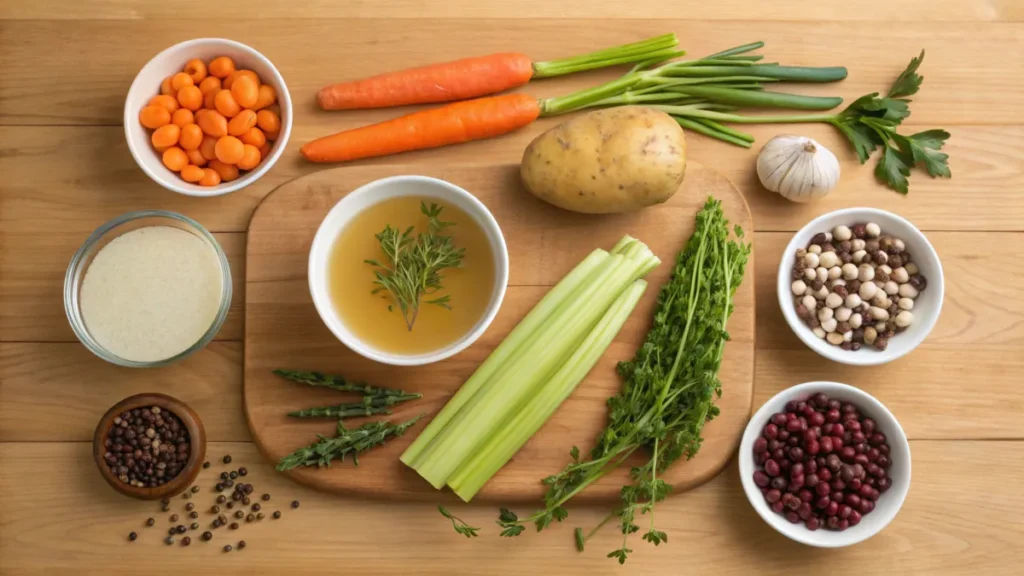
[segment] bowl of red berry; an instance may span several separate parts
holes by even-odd
[[[743,488],[753,507],[768,524],[791,539],[816,547],[842,547],[858,543],[878,533],[896,517],[909,490],[911,471],[910,449],[905,433],[892,413],[873,396],[855,387],[835,382],[808,382],[784,390],[769,400],[754,414],[745,431],[740,448],[739,466]]]

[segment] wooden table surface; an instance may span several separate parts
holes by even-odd
[[[642,0],[520,0],[241,2],[110,0],[0,1],[0,574],[181,572],[413,574],[583,573],[592,574],[779,574],[827,566],[853,566],[858,574],[1019,574],[1024,566],[1024,493],[1017,490],[1024,468],[1024,252],[1024,111],[1018,96],[1024,88],[1024,5],[1018,0],[724,0],[717,2]],[[786,203],[761,190],[753,173],[754,153],[691,135],[690,156],[730,177],[745,194],[755,217],[757,316],[755,408],[780,389],[811,379],[835,379],[862,387],[890,406],[912,441],[914,477],[904,508],[887,530],[863,544],[834,552],[808,548],[785,539],[760,521],[742,494],[735,463],[710,483],[659,505],[658,522],[671,539],[657,549],[634,537],[634,554],[624,569],[603,555],[619,538],[608,528],[580,555],[572,548],[572,527],[594,525],[603,509],[573,507],[567,524],[514,540],[498,539],[492,507],[452,506],[456,513],[483,531],[472,542],[453,533],[431,503],[370,502],[314,493],[275,474],[254,449],[240,409],[243,294],[237,291],[229,318],[216,341],[180,365],[144,371],[117,368],[94,357],[75,340],[62,310],[62,280],[69,258],[94,227],[127,210],[162,207],[191,215],[217,234],[242,285],[246,224],[260,199],[283,182],[318,168],[301,162],[296,149],[314,136],[388,117],[395,111],[327,114],[314,109],[313,94],[323,84],[410,65],[514,49],[544,59],[674,31],[692,55],[762,39],[769,59],[804,65],[847,65],[851,74],[841,85],[813,86],[806,91],[854,97],[885,88],[921,48],[927,48],[923,90],[914,100],[907,128],[945,128],[953,134],[947,146],[954,179],[937,181],[915,172],[909,198],[882,189],[832,130],[821,126],[752,128],[760,143],[778,132],[795,130],[825,142],[842,160],[843,182],[829,198],[804,208]],[[148,180],[127,152],[121,122],[124,96],[136,72],[152,55],[177,41],[222,35],[254,46],[275,62],[288,82],[297,111],[286,156],[259,183],[227,197],[194,200],[167,192]],[[784,325],[774,293],[775,266],[791,233],[815,215],[852,204],[882,207],[907,216],[928,234],[941,256],[947,279],[945,309],[930,338],[913,354],[881,368],[846,368],[828,363],[804,347]],[[189,549],[161,544],[167,521],[158,504],[130,501],[110,491],[94,468],[88,443],[99,415],[123,396],[147,391],[167,392],[193,405],[207,425],[211,458],[230,453],[277,505],[297,497],[303,506],[278,521],[245,526],[236,535],[250,542],[244,552],[221,553],[225,532],[211,545],[195,541]],[[517,133],[491,141],[364,162],[405,165],[410,173],[434,164],[516,162],[527,142],[555,121],[542,121]],[[537,96],[557,94],[611,77],[612,71],[531,84]],[[207,492],[217,466],[202,477]],[[154,529],[141,524],[149,515],[159,519]]]

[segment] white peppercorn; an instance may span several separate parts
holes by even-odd
[[[852,310],[857,308],[861,305],[862,301],[858,293],[850,293],[845,300],[845,305]]]
[[[889,315],[887,310],[877,306],[870,307],[868,312],[872,319],[878,321],[884,321],[889,319]]]
[[[875,273],[875,269],[869,264],[861,264],[858,271],[858,279],[862,282],[869,282],[874,279]]]
[[[819,265],[819,255],[812,252],[809,252],[804,259],[804,263],[807,268],[817,268]]]
[[[904,265],[904,269],[905,268],[909,276],[913,276],[919,274],[920,270],[916,263],[911,262]]]
[[[819,326],[812,329],[812,332],[818,337],[823,339],[825,338],[827,333],[826,333],[824,329]]]
[[[837,308],[842,305],[844,301],[842,297],[837,294],[833,292],[834,293],[829,293],[825,299],[825,303],[828,308]]]
[[[854,263],[859,264],[863,262],[867,256],[867,252],[862,249],[860,250],[856,250],[852,255],[852,259]]]
[[[869,345],[873,344],[876,339],[878,334],[876,328],[869,326],[864,328],[863,335],[864,342]]]
[[[914,306],[914,300],[907,298],[901,298],[897,303],[898,307],[903,310],[912,310]]]
[[[871,254],[871,258],[877,265],[881,266],[887,264],[888,260],[888,254],[881,250],[879,250]]]
[[[845,280],[841,278],[838,278],[830,281],[833,288],[841,286],[846,286],[847,284]]]
[[[884,292],[889,295],[896,295],[899,291],[899,286],[894,280],[890,280],[885,283],[884,288]]]
[[[828,278],[828,271],[824,266],[819,266],[816,270],[816,279],[825,282]]]
[[[842,274],[842,269],[838,266],[833,266],[827,270],[827,275],[828,279],[833,280],[839,279]]]
[[[834,317],[837,321],[842,322],[847,322],[850,318],[852,314],[852,310],[844,306],[841,306],[835,309]]]
[[[879,271],[886,273],[887,275],[891,275],[893,271],[891,267],[886,264],[883,264],[879,266]]]
[[[828,319],[821,322],[821,328],[825,330],[827,334],[829,332],[834,332],[838,324],[838,323],[833,317]]]
[[[865,225],[865,230],[869,238],[875,238],[879,236],[881,232],[879,225],[872,222],[870,222]]]
[[[866,244],[864,240],[859,238],[852,239],[851,245],[853,252],[860,251],[865,249]]]
[[[836,240],[840,241],[844,241],[852,239],[852,232],[850,228],[844,225],[838,225],[833,230],[833,236]]]
[[[843,333],[842,333],[844,341],[845,342],[851,342],[853,339],[853,333],[852,329]]]
[[[824,232],[825,243],[829,243],[833,241],[833,236],[832,232]]]
[[[814,310],[816,307],[816,300],[813,295],[809,294],[805,294],[801,302],[808,310]]]
[[[909,281],[909,274],[904,266],[899,268],[894,269],[890,276],[890,279],[900,284],[905,283]]]
[[[859,291],[859,295],[862,300],[868,301],[872,299],[875,295],[879,288],[874,284],[870,282],[864,281],[861,285]]]
[[[807,281],[812,281],[816,279],[817,275],[815,270],[810,268],[806,268],[803,272],[804,278]]]
[[[871,301],[871,304],[876,307],[884,308],[888,308],[891,303],[885,292],[879,291]]]
[[[893,241],[893,247],[896,253],[901,253],[906,249],[905,243],[902,239],[894,238]]]
[[[913,314],[905,309],[897,314],[894,320],[897,326],[904,328],[910,326],[913,320]]]
[[[820,266],[821,266],[827,269],[837,265],[838,261],[838,255],[834,252],[823,252],[819,258]]]
[[[840,345],[844,340],[844,336],[837,332],[829,332],[826,337],[828,342],[834,345]]]
[[[802,296],[807,292],[808,288],[807,284],[801,280],[797,280],[792,283],[791,289],[794,295],[798,296]]]
[[[886,322],[882,321],[884,322],[877,322],[874,327],[879,334],[883,334],[885,333],[887,329]]]
[[[819,300],[824,300],[828,296],[829,292],[828,287],[823,286],[814,293],[815,298]]]
[[[834,318],[834,309],[827,307],[819,309],[817,315],[820,322],[823,322],[830,319]]]
[[[902,297],[913,299],[919,295],[919,291],[915,287],[908,283],[899,286],[898,294]]]
[[[842,275],[844,279],[850,280],[857,279],[859,274],[858,268],[855,264],[851,263],[845,263],[841,268]]]
[[[821,254],[822,250],[821,246],[816,244],[811,244],[807,249],[808,254],[813,254],[817,255]]]
[[[861,327],[863,322],[863,316],[859,313],[853,313],[850,317],[848,321],[852,329],[856,329]]]

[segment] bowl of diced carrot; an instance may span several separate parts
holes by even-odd
[[[126,98],[124,124],[129,149],[142,170],[160,185],[172,191],[192,196],[218,196],[241,189],[261,178],[279,158],[287,142],[292,124],[291,100],[282,76],[267,58],[249,46],[228,39],[205,38],[182,42],[163,51],[150,60],[137,75]]]

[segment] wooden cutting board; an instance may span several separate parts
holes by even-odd
[[[575,214],[538,201],[521,187],[517,165],[438,168],[422,173],[454,182],[477,196],[492,212],[502,229],[510,256],[510,281],[501,310],[485,334],[468,349],[448,360],[424,367],[394,367],[369,361],[349,350],[330,333],[316,313],[307,286],[307,258],[313,236],[325,214],[343,195],[372,180],[403,173],[400,167],[363,167],[326,170],[288,182],[266,197],[254,214],[247,234],[244,405],[253,438],[266,457],[273,462],[316,439],[316,434],[334,435],[333,420],[296,420],[285,416],[291,410],[346,401],[347,395],[288,382],[270,373],[275,368],[315,370],[424,394],[422,399],[401,405],[391,418],[400,422],[422,412],[428,415],[405,435],[360,457],[358,468],[347,461],[324,469],[297,469],[287,473],[299,482],[328,491],[392,499],[439,498],[438,492],[398,460],[399,455],[497,344],[555,283],[597,246],[610,249],[624,233],[646,242],[663,264],[647,277],[650,285],[645,296],[603,358],[556,414],[479,493],[474,501],[518,501],[539,499],[544,491],[540,480],[565,466],[573,444],[587,452],[606,421],[606,399],[621,387],[614,369],[616,362],[631,358],[648,327],[659,287],[669,278],[676,255],[694,229],[694,215],[710,194],[722,200],[728,218],[752,236],[752,219],[743,196],[722,174],[691,162],[680,190],[668,203],[630,214],[599,216]],[[754,262],[751,258],[728,327],[732,340],[726,347],[721,377],[724,391],[720,416],[705,428],[703,449],[693,460],[676,464],[664,476],[679,491],[695,487],[716,475],[733,455],[751,411],[754,363]],[[628,474],[625,467],[587,489],[578,499],[615,499]]]

